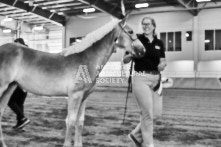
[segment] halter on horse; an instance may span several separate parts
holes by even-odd
[[[3,137],[1,123],[2,115],[12,93],[18,85],[27,91],[38,95],[57,96],[68,96],[68,112],[66,124],[67,126],[65,138],[64,147],[72,147],[72,131],[75,126],[75,138],[74,147],[82,147],[82,140],[81,135],[83,127],[85,108],[85,100],[92,91],[99,73],[102,69],[101,68],[97,69],[98,66],[103,67],[110,57],[115,47],[122,48],[138,57],[143,55],[145,51],[143,46],[134,33],[127,25],[123,25],[123,22],[116,22],[109,25],[109,31],[96,39],[98,40],[92,41],[87,46],[76,47],[79,51],[72,54],[71,48],[69,48],[70,52],[61,53],[57,54],[53,54],[37,51],[17,44],[11,43],[0,46],[0,120],[0,138],[1,136],[0,145],[2,147],[6,147]],[[91,80],[92,81],[88,82],[81,78],[79,79],[78,69],[82,66],[86,67]],[[91,38],[96,38],[102,30],[102,28],[89,35]],[[80,44],[84,44],[90,37],[86,37]],[[74,82],[76,78],[78,78],[78,82]]]

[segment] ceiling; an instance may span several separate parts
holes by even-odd
[[[0,0],[0,16],[6,16],[14,19],[20,21],[25,22],[31,25],[35,25],[42,24],[50,26],[51,25],[65,25],[66,19],[70,16],[83,15],[87,15],[83,11],[84,8],[88,8],[92,7],[96,8],[96,11],[92,13],[98,13],[103,12],[108,13],[118,18],[122,18],[123,17],[121,9],[121,0]],[[196,16],[201,8],[207,8],[206,3],[199,8],[196,0],[124,0],[126,11],[135,10],[135,4],[140,3],[149,3],[149,8],[158,7],[162,7],[171,6],[185,9],[191,13],[192,15]],[[217,4],[220,0],[213,0],[209,3],[213,3],[221,8],[221,6]]]

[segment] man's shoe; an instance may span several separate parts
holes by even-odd
[[[16,126],[13,127],[13,129],[18,130],[16,129],[21,129],[25,126],[30,123],[30,119],[29,121],[27,118],[23,119],[22,121],[18,121],[16,125]]]
[[[131,132],[129,135],[128,133],[128,137],[136,146],[137,147],[142,147],[142,144],[138,141],[137,140],[133,135]]]

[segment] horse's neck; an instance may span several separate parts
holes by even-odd
[[[85,50],[85,52],[88,56],[88,60],[90,60],[90,65],[94,64],[94,69],[96,69],[96,72],[100,72],[103,67],[109,59],[111,55],[113,52],[115,46],[114,42],[116,37],[117,37],[118,32],[117,29],[113,29],[113,30],[100,40],[93,44],[91,48],[87,50]]]

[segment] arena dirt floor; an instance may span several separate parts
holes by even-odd
[[[164,110],[162,118],[156,122],[154,136],[154,141],[157,147],[221,147],[221,91],[203,90],[191,90],[165,89],[163,95],[163,108]],[[85,126],[83,134],[83,141],[84,147],[131,147],[134,145],[128,140],[127,135],[135,126],[138,122],[139,118],[139,108],[131,93],[129,98],[127,115],[126,116],[126,123],[122,126],[123,115],[125,103],[126,88],[108,88],[98,87],[95,92],[91,94],[88,100],[86,111],[86,115]],[[64,137],[66,110],[66,99],[62,98],[54,98],[42,97],[29,94],[25,106],[25,111],[31,122],[26,128],[24,132],[15,131],[10,128],[15,124],[15,116],[8,107],[6,110],[3,119],[3,130],[8,147],[62,147]]]

